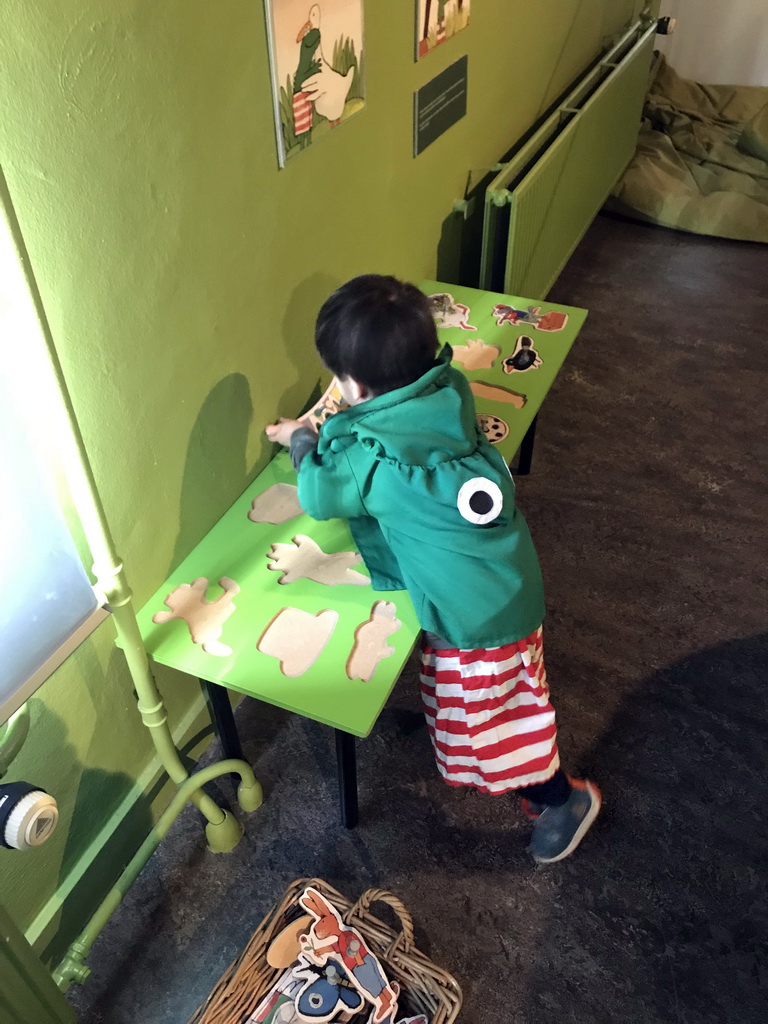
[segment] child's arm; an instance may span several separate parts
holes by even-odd
[[[330,450],[319,456],[317,449],[318,438],[305,422],[280,418],[279,423],[266,428],[267,437],[273,441],[290,447],[290,455],[294,468],[298,472],[299,500],[303,509],[314,519],[349,518],[367,515],[346,454],[343,450]]]
[[[359,486],[350,461],[350,452],[335,438],[329,447],[320,453],[316,450],[307,452],[301,463],[298,473],[298,495],[301,506],[312,518],[319,520],[362,517],[369,514],[364,505]]]
[[[277,424],[266,426],[265,432],[270,440],[288,447],[291,460],[294,470],[298,471],[301,462],[306,455],[316,449],[318,442],[318,434],[306,421],[281,418]]]
[[[282,445],[286,447],[290,446],[293,435],[295,431],[305,426],[301,421],[284,418],[281,417],[277,424],[270,424],[265,428],[265,432],[269,440]]]

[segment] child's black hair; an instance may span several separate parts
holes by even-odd
[[[434,319],[428,299],[417,287],[390,276],[367,274],[352,279],[335,291],[324,303],[317,318],[315,334],[316,347],[325,365],[338,377],[350,377],[378,395],[412,383],[433,366],[439,345]]]

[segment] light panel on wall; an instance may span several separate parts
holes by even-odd
[[[58,441],[66,424],[35,311],[7,216],[0,217],[0,503],[0,577],[3,589],[0,605],[0,725],[7,720],[106,614],[84,570],[63,511],[58,482]],[[6,215],[9,198],[3,188],[3,211]]]

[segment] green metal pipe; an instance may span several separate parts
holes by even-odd
[[[29,732],[30,716],[26,702],[13,714],[9,720],[0,727],[0,780],[4,777],[10,765],[19,752],[25,741]]]
[[[261,801],[261,788],[250,769],[244,774],[242,760],[228,759],[199,770],[180,785],[178,791],[116,883],[106,896],[76,940],[71,944],[58,967],[53,973],[53,978],[59,989],[66,992],[72,982],[84,983],[91,971],[84,962],[94,943],[115,910],[188,801],[201,786],[222,775],[232,773],[242,774],[238,790],[238,801],[245,810],[255,809]]]

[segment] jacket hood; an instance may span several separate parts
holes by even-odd
[[[452,350],[446,343],[438,354],[434,366],[416,381],[404,387],[391,391],[339,412],[325,422],[320,430],[321,446],[343,447],[357,439],[367,449],[381,453],[403,465],[430,466],[465,457],[477,449],[478,431],[473,399],[465,376],[451,366]]]

